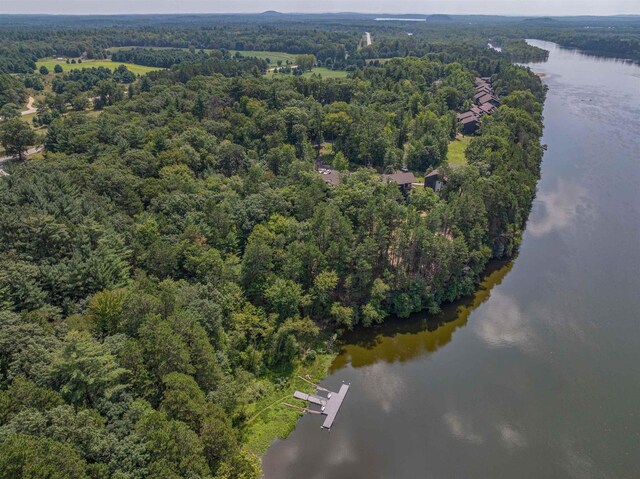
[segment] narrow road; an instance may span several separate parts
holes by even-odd
[[[22,117],[23,116],[35,113],[37,112],[37,108],[34,108],[33,105],[35,101],[35,99],[34,98],[30,96],[28,100],[27,109],[21,112]]]
[[[44,146],[39,146],[30,149],[25,152],[23,155],[27,157],[43,150]],[[3,163],[8,162],[13,160],[17,160],[17,156],[6,156],[4,157],[0,157],[0,167],[1,167]]]

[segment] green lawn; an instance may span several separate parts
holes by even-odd
[[[231,50],[229,51],[232,56],[238,53],[245,57],[255,57],[261,59],[270,59],[270,66],[277,66],[277,61],[280,59],[285,66],[288,60],[291,65],[295,62],[296,55],[282,52],[264,51]],[[168,47],[138,46],[122,46],[120,47],[111,47],[107,50],[111,52],[116,52],[122,50],[126,50],[140,48],[157,50],[168,49],[174,49],[189,50],[186,48]],[[210,52],[215,49],[204,49],[205,52]]]
[[[472,137],[459,135],[456,139],[450,142],[448,149],[447,158],[447,162],[452,166],[462,166],[468,164],[465,155],[465,151]]]
[[[303,73],[302,77],[309,77],[313,75],[320,75],[322,79],[339,78],[344,78],[348,76],[348,72],[339,70],[333,70],[323,67],[315,67],[312,71],[308,71]],[[291,77],[294,75],[291,73],[287,74],[283,73],[279,73],[267,72],[267,75],[278,78]]]
[[[261,59],[270,59],[270,66],[277,66],[277,61],[281,60],[284,66],[288,60],[292,64],[296,63],[295,62],[296,55],[282,52],[256,51],[242,51],[229,50],[232,55],[238,52],[245,57],[255,57]]]
[[[315,67],[311,72],[307,72],[303,73],[303,77],[307,77],[313,75],[319,75],[323,78],[344,78],[348,76],[348,72],[339,70],[333,70],[323,67]]]
[[[135,74],[144,74],[153,71],[159,70],[162,68],[143,66],[129,63],[115,62],[108,60],[85,60],[81,63],[72,64],[68,64],[64,61],[57,60],[53,58],[48,58],[46,59],[42,59],[36,62],[36,68],[39,69],[42,65],[46,66],[49,71],[53,73],[55,65],[59,64],[63,68],[63,72],[67,72],[71,70],[84,68],[97,67],[102,66],[113,70],[123,63],[129,70]]]

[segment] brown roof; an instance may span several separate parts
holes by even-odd
[[[486,102],[488,103],[484,103],[479,106],[479,109],[483,110],[487,113],[489,113],[493,112],[496,108],[494,104]]]
[[[465,118],[472,116],[477,116],[477,113],[473,111],[467,111],[457,115],[457,119],[460,121]]]
[[[394,182],[400,184],[406,184],[415,183],[417,180],[412,172],[396,171],[391,174],[385,174],[381,175],[383,180],[387,182]]]
[[[492,101],[497,101],[497,98],[494,96],[489,94],[485,94],[477,99],[478,103],[481,104],[486,103]]]
[[[478,122],[478,118],[476,116],[472,116],[470,117],[466,117],[460,120],[460,123],[464,124],[475,123],[473,122]]]
[[[440,171],[439,168],[437,168],[435,169],[429,173],[425,175],[425,178],[427,178],[440,175]]]

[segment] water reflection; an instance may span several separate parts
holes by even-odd
[[[513,298],[502,293],[496,293],[479,319],[475,324],[474,329],[479,336],[490,346],[495,347],[516,346],[525,347],[531,343],[533,333],[529,323],[523,314],[521,308]]]
[[[547,145],[538,193],[516,263],[494,266],[472,299],[445,308],[442,314],[392,321],[377,329],[357,332],[345,339],[345,345],[324,384],[331,389],[346,381],[353,385],[330,435],[319,431],[318,417],[304,416],[288,439],[275,442],[263,460],[265,475],[268,479],[437,478],[625,478],[638,477],[637,455],[640,432],[640,351],[638,347],[640,299],[640,162],[640,67],[607,59],[597,59],[553,48],[547,64],[534,66],[536,71],[545,72],[549,91],[544,111],[545,127],[543,142]]]
[[[612,63],[630,65],[636,65],[635,61],[631,59],[627,59],[612,57],[606,53],[590,52],[588,53],[576,48],[568,48],[562,47],[553,42],[533,39],[526,39],[527,43],[554,53],[555,60],[559,57],[572,58],[579,60],[583,60],[587,59],[595,63]],[[535,65],[547,63],[547,61],[530,62]]]
[[[425,354],[433,353],[450,342],[456,330],[466,325],[470,314],[490,297],[492,288],[500,284],[514,264],[510,261],[492,263],[474,295],[469,299],[444,307],[442,313],[435,315],[419,314],[405,320],[397,319],[386,322],[380,327],[364,331],[360,330],[344,337],[346,344],[330,368],[330,374],[348,365],[357,368],[378,364],[382,361],[389,363],[404,362]],[[488,330],[487,335],[492,334]],[[376,385],[381,383],[374,381]]]
[[[536,208],[533,209],[530,219],[527,225],[527,232],[535,236],[542,236],[562,229],[568,226],[575,220],[581,204],[585,201],[586,195],[584,189],[576,184],[568,183],[563,180],[559,180],[555,188],[550,191],[543,191],[539,193],[536,198]]]

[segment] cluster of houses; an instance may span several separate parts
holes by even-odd
[[[401,170],[398,170],[393,173],[380,175],[382,181],[389,183],[396,183],[405,196],[410,191],[413,185],[419,184],[413,173],[405,169]],[[340,184],[341,180],[341,173],[325,165],[318,165],[317,170],[322,179],[327,183],[334,186]]]
[[[474,104],[469,111],[458,114],[457,118],[462,127],[462,134],[472,134],[476,132],[479,127],[479,122],[481,117],[487,114],[491,114],[500,104],[499,100],[493,90],[491,78],[487,77],[484,77],[475,79],[476,89],[476,93],[474,97]]]
[[[469,111],[458,114],[458,121],[462,124],[462,134],[474,134],[479,127],[480,118],[485,115],[490,115],[501,104],[493,89],[491,78],[487,77],[482,77],[475,80],[476,88],[476,93],[474,97],[474,104]],[[382,181],[397,184],[402,192],[406,196],[414,185],[422,186],[411,172],[404,169],[392,173],[380,175]],[[424,187],[439,191],[448,180],[441,169],[437,168],[425,175]],[[328,184],[335,186],[341,183],[341,173],[322,163],[317,163],[317,170],[322,179]]]

